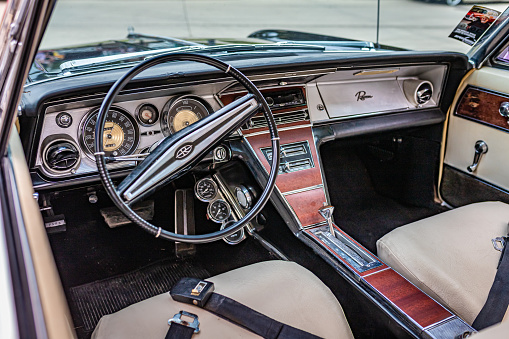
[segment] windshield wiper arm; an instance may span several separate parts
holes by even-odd
[[[151,56],[169,52],[189,52],[195,50],[199,50],[202,46],[183,46],[181,47],[174,47],[165,49],[144,51],[125,54],[119,55],[114,55],[99,57],[73,60],[62,63],[59,67],[61,72],[63,73],[71,70],[83,68],[87,68],[116,62],[133,60],[145,58]]]

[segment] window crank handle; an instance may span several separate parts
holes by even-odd
[[[482,155],[488,152],[488,147],[487,143],[481,140],[478,140],[475,144],[474,148],[475,154],[474,152],[474,157],[472,165],[468,166],[467,169],[469,172],[473,173],[476,171],[481,159]]]

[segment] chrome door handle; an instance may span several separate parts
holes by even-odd
[[[483,154],[487,153],[488,149],[488,147],[487,143],[482,140],[478,140],[475,144],[474,147],[474,151],[475,151],[472,165],[468,166],[467,170],[472,173],[475,172],[480,162],[481,158]]]

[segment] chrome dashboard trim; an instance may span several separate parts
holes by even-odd
[[[311,124],[304,124],[306,125],[289,126],[291,127],[278,128],[278,132],[292,130],[309,127],[307,128],[314,126]],[[255,132],[246,134],[243,133],[244,137],[248,137],[260,135],[269,134],[269,132],[268,130],[264,130],[264,131]]]
[[[426,339],[456,338],[466,332],[474,333],[478,332],[470,326],[464,321],[456,315],[452,315],[452,316],[443,320],[439,322],[426,327],[422,333],[422,337]]]
[[[323,184],[319,184],[319,185],[312,186],[299,189],[282,193],[283,196],[285,196],[300,193],[324,187]]]
[[[254,81],[259,81],[290,78],[300,77],[317,76],[321,76],[326,74],[330,74],[336,72],[336,67],[332,68],[328,68],[311,70],[301,71],[294,71],[278,73],[252,75],[248,76],[249,80]],[[221,95],[242,92],[246,92],[241,90],[239,91],[227,91],[231,88],[236,85],[236,82],[232,82],[216,94],[220,97]],[[280,86],[269,86],[267,87],[259,87],[260,90],[265,89],[282,87]],[[291,87],[298,86],[303,86],[305,85],[290,84]]]

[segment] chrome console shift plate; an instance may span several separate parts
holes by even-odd
[[[382,263],[374,257],[370,255],[360,247],[354,243],[340,232],[336,231],[334,235],[331,234],[328,226],[322,226],[310,230],[310,232],[320,240],[324,244],[328,247],[328,249],[351,265],[354,269],[361,273],[382,265]]]

